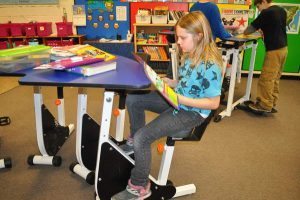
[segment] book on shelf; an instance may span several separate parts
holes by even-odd
[[[84,76],[90,76],[106,72],[114,70],[116,70],[117,63],[115,62],[117,61],[102,61],[104,62],[99,62],[88,65],[85,65],[72,68],[66,69],[67,72],[69,72],[83,75]]]
[[[161,46],[143,46],[142,48],[145,53],[149,54],[152,60],[160,60],[164,61],[168,60],[168,58],[165,48]]]
[[[33,68],[36,69],[47,69],[62,70],[74,67],[91,64],[93,63],[102,62],[104,61],[103,58],[86,57],[80,56],[73,56],[75,57],[71,57],[65,58],[48,63],[40,65],[40,66]]]
[[[141,57],[133,53],[133,55],[138,62],[144,67],[145,74],[155,87],[170,104],[171,105],[176,109],[179,110],[178,96],[174,90],[160,78],[158,74],[145,62],[143,60]]]

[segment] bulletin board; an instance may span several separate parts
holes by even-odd
[[[85,5],[86,15],[86,26],[78,26],[77,29],[78,34],[84,34],[88,40],[92,40],[104,38],[109,39],[120,39],[124,40],[127,36],[127,31],[130,30],[130,19],[129,2],[123,2],[113,1],[113,5],[111,9],[106,6],[104,1],[90,1],[78,0],[74,2],[77,5]]]
[[[58,4],[59,2],[59,0],[0,0],[0,4],[13,5],[23,5],[40,4]]]

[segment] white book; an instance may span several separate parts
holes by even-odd
[[[102,61],[104,62],[99,62],[88,65],[80,66],[72,68],[67,69],[66,71],[74,73],[81,74],[84,76],[90,76],[102,73],[109,71],[116,70],[116,65],[117,65],[116,61]]]

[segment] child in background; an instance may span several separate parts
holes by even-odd
[[[250,104],[249,107],[253,112],[264,113],[275,113],[278,111],[275,109],[279,96],[279,85],[280,79],[282,72],[288,53],[287,42],[286,25],[287,15],[286,11],[282,8],[276,5],[272,5],[272,0],[255,0],[254,4],[260,12],[257,18],[245,29],[244,34],[250,34],[258,30],[262,30],[264,37],[264,42],[266,49],[266,53],[265,55],[261,73],[258,81],[256,102],[254,104]]]
[[[210,26],[211,26],[212,32],[214,38],[224,39],[232,37],[232,36],[225,28],[221,20],[221,17],[219,9],[215,3],[215,0],[199,0],[198,2],[194,3],[190,9],[190,12],[199,11],[203,12],[203,13],[209,22]]]
[[[131,138],[134,138],[133,142],[135,162],[135,165],[131,172],[131,176],[125,190],[113,196],[111,199],[116,200],[139,199],[144,199],[151,196],[149,176],[151,165],[151,143],[163,137],[169,136],[172,137],[185,137],[188,135],[183,135],[182,131],[191,129],[201,124],[214,108],[215,109],[219,106],[221,90],[222,68],[222,59],[213,39],[210,27],[208,22],[204,15],[200,12],[192,12],[179,19],[175,26],[176,36],[176,40],[179,47],[179,52],[181,60],[181,65],[179,69],[179,79],[178,81],[167,78],[163,80],[176,90],[180,107],[179,111],[175,109],[167,103],[165,99],[156,91],[151,92],[146,94],[128,95],[126,102],[130,122]],[[145,125],[145,110],[153,111],[160,114],[157,118]]]

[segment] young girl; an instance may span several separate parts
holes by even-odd
[[[178,96],[178,100],[180,105],[180,109],[176,110],[172,107],[156,92],[152,92],[145,94],[128,95],[126,102],[130,120],[130,127],[131,133],[134,133],[134,146],[135,166],[131,172],[131,176],[125,190],[113,196],[111,199],[115,200],[144,199],[151,196],[149,176],[151,164],[151,143],[158,139],[166,136],[177,137],[187,137],[179,133],[185,130],[190,130],[196,126],[200,125],[210,113],[212,109],[216,109],[219,105],[221,90],[221,71],[222,61],[221,56],[213,40],[211,30],[207,20],[201,12],[192,12],[182,17],[175,25],[177,43],[179,47],[179,52],[181,59],[181,65],[179,69],[179,82],[165,77],[164,81],[174,88]],[[145,125],[145,110],[153,111],[160,114],[156,119]]]

